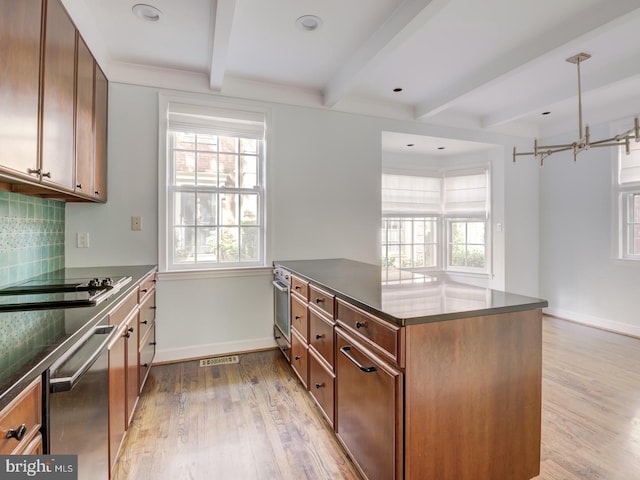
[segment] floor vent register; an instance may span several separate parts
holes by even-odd
[[[200,360],[200,367],[205,367],[218,365],[235,364],[239,362],[239,358],[236,354],[231,356],[227,356],[211,358],[203,359]]]

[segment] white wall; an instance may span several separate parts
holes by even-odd
[[[513,142],[512,138],[417,123],[384,119],[317,109],[273,104],[267,186],[270,260],[341,257],[377,263],[379,259],[381,132],[385,130],[477,141],[501,145],[500,152],[509,152]],[[67,205],[66,260],[68,266],[158,263],[157,213],[158,183],[158,89],[111,83],[109,93],[109,202],[105,205]],[[161,274],[158,284],[158,361],[170,360],[272,346],[272,297],[269,271],[264,269],[242,276],[197,274]],[[494,255],[503,258],[501,274],[507,290],[513,285],[518,292],[537,295],[537,256],[528,253],[537,251],[537,208],[527,208],[537,204],[537,175],[530,179],[527,165],[523,164],[505,171],[506,188],[498,200],[497,211],[503,210],[505,230]],[[88,249],[75,248],[75,233],[90,232],[92,246]],[[143,232],[130,231],[131,215],[143,215]],[[492,161],[501,167],[509,158],[495,152]],[[512,195],[518,204],[527,206],[521,213],[509,208]],[[516,220],[526,227],[526,236],[516,229]],[[516,258],[518,269],[510,267],[510,260]]]
[[[579,154],[578,159],[574,164],[572,153],[555,154],[547,159],[540,173],[540,292],[549,302],[548,312],[564,318],[616,331],[640,336],[640,327],[638,289],[640,282],[640,266],[637,262],[617,260],[614,243],[617,221],[614,214],[613,171],[616,148],[596,148]],[[601,126],[591,132],[592,140],[610,137],[610,126]],[[574,135],[547,140],[553,143],[575,141]]]

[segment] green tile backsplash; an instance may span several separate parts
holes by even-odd
[[[0,191],[0,288],[32,277],[64,268],[64,244],[65,202],[43,199],[4,191]],[[41,359],[56,341],[65,336],[65,318],[63,310],[46,310],[42,311],[12,312],[0,313],[0,389],[4,389],[14,376],[28,365]]]
[[[0,287],[45,273],[64,268],[64,242],[65,202],[43,199],[4,191],[0,191]]]

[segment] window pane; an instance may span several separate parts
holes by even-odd
[[[477,268],[484,268],[485,264],[485,250],[484,246],[476,245],[469,245],[467,251],[467,266]]]
[[[413,262],[412,267],[419,267],[428,266],[425,262],[425,245],[413,245]]]
[[[464,245],[455,244],[451,246],[450,265],[453,266],[464,267],[466,264],[466,249]]]
[[[175,263],[193,263],[195,260],[195,228],[176,227],[174,230],[174,246],[173,259]]]
[[[240,141],[240,153],[251,153],[256,154],[257,152],[258,140],[256,139],[251,139],[241,138]]]
[[[203,261],[208,262],[217,261],[217,228],[198,228],[197,233],[197,258],[199,262]]]
[[[258,198],[257,194],[248,194],[244,195],[240,195],[241,206],[241,210],[240,223],[243,225],[257,225],[258,211]]]
[[[224,262],[235,262],[239,261],[238,242],[238,228],[222,227],[220,230],[219,246],[218,251],[219,257],[219,261]]]
[[[219,158],[220,166],[220,171],[219,186],[224,187],[238,187],[238,176],[237,161],[238,157],[236,155],[220,154]]]
[[[195,149],[195,140],[196,136],[194,133],[178,132],[173,133],[175,144],[174,148],[178,149],[193,150]]]
[[[195,156],[194,152],[176,151],[174,153],[174,184],[179,185],[191,185],[195,184]]]
[[[198,214],[197,221],[198,225],[217,225],[217,199],[218,195],[213,193],[197,193],[198,207]]]
[[[217,151],[218,137],[215,135],[202,134],[198,134],[197,138],[198,140],[198,151],[206,151],[215,152]]]
[[[451,222],[451,242],[455,244],[459,244],[466,243],[466,222]]]
[[[195,225],[195,214],[196,210],[195,203],[195,193],[189,192],[174,192],[174,225]]]
[[[198,172],[197,177],[197,181],[198,185],[216,186],[218,185],[217,170],[218,169],[217,160],[218,156],[214,153],[207,153],[199,152],[197,159],[197,168]]]
[[[633,222],[638,223],[640,223],[640,194],[634,194],[633,197]]]
[[[485,227],[484,222],[469,222],[467,225],[467,242],[470,244],[479,244],[484,245],[485,241]]]
[[[235,137],[228,137],[220,136],[218,140],[219,142],[219,152],[225,152],[238,153],[238,139]]]
[[[220,225],[238,225],[238,218],[239,198],[239,194],[220,194]]]
[[[241,171],[240,186],[244,188],[252,188],[257,185],[257,157],[251,156],[241,156]]]
[[[259,244],[260,229],[256,227],[241,227],[241,250],[240,261],[257,261],[260,257],[260,242]]]

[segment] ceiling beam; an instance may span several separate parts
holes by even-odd
[[[236,4],[236,0],[217,0],[212,3],[212,25],[210,30],[212,34],[210,39],[211,45],[210,49],[211,53],[210,74],[210,89],[219,93],[222,89],[227,62],[229,43]]]
[[[625,0],[608,4],[607,9],[597,8],[592,8],[575,18],[571,22],[540,36],[535,42],[531,42],[486,65],[482,69],[467,76],[443,91],[416,106],[416,119],[423,119],[437,114],[448,108],[455,101],[467,95],[475,93],[500,81],[509,75],[524,69],[529,64],[546,56],[552,51],[565,47],[579,38],[584,40],[601,34],[615,25],[617,20],[633,11],[639,11],[637,0]]]
[[[366,73],[368,68],[372,66],[376,61],[389,55],[426,23],[430,19],[450,0],[404,0],[385,22],[358,48],[349,61],[340,68],[328,83],[323,95],[323,104],[328,107],[333,107]]]

